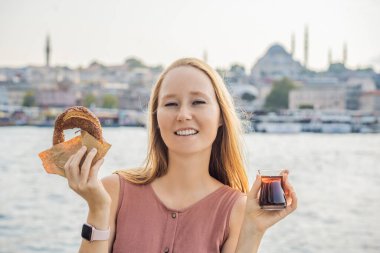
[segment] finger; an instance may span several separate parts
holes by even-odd
[[[96,148],[93,148],[87,155],[81,167],[80,172],[80,177],[81,177],[80,181],[83,183],[88,181],[88,177],[92,162],[95,156],[96,156],[97,150]]]
[[[75,191],[76,189],[76,178],[72,172],[71,168],[71,164],[75,156],[75,154],[70,156],[64,167],[65,169],[65,176],[66,176],[69,187]]]
[[[258,198],[258,194],[260,190],[261,184],[261,177],[260,175],[256,175],[256,178],[249,193],[248,192],[249,197],[254,198],[254,199]]]
[[[66,162],[63,168],[64,170],[64,172],[67,179],[69,175],[69,166],[71,162],[74,157],[74,155],[71,155],[67,161]]]
[[[290,205],[287,205],[286,209],[287,213],[291,213],[292,212],[297,208],[298,204],[298,199],[296,195],[295,191],[292,191],[291,193],[290,191],[291,203]]]
[[[76,153],[73,159],[73,160],[70,165],[70,169],[76,168],[74,169],[78,170],[76,171],[79,172],[79,165],[82,159],[82,158],[86,152],[87,148],[86,146],[82,146]]]
[[[80,177],[80,168],[79,166],[84,155],[85,155],[87,148],[86,146],[83,146],[75,153],[74,157],[69,166],[69,171],[71,179],[78,183],[79,183]]]
[[[285,196],[286,198],[287,203],[290,205],[294,204],[293,203],[293,199],[292,195],[295,194],[295,190],[293,186],[290,184],[288,180],[287,180],[285,184],[285,189],[286,189],[285,191],[287,192]]]
[[[283,174],[283,189],[286,196],[290,195],[289,194],[288,183],[288,176],[287,174]]]
[[[294,188],[290,183],[288,179],[288,176],[286,175],[284,175],[284,191],[287,196],[289,196],[292,191],[295,191]]]
[[[91,181],[98,180],[98,173],[100,168],[104,161],[104,158],[101,159],[95,163],[95,164],[91,169],[88,177],[88,181]]]
[[[284,176],[289,174],[289,170],[287,169],[283,169],[280,174],[280,175]]]

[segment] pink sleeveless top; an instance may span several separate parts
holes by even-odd
[[[113,253],[195,253],[212,253],[221,252],[224,243],[228,237],[229,229],[229,220],[231,211],[234,204],[239,197],[244,195],[239,191],[231,188],[225,185],[216,190],[197,202],[186,208],[181,210],[173,210],[168,208],[163,204],[155,193],[150,184],[144,185],[137,185],[127,181],[119,176],[120,180],[120,189],[119,204],[116,223],[116,231],[115,240],[113,246]]]

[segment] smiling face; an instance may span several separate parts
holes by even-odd
[[[170,152],[187,154],[199,152],[211,152],[212,144],[216,137],[218,128],[221,124],[220,114],[220,110],[211,81],[207,75],[202,71],[194,67],[188,66],[180,66],[169,71],[164,78],[159,92],[157,112],[157,118],[158,124],[162,138]]]

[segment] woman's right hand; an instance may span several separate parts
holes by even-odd
[[[92,162],[97,152],[95,148],[90,151],[87,155],[81,167],[79,167],[81,161],[86,152],[87,148],[86,146],[82,146],[82,148],[69,158],[64,167],[65,174],[68,181],[69,187],[86,200],[88,204],[90,209],[95,209],[109,207],[111,203],[111,199],[108,193],[105,189],[102,183],[98,178],[98,172],[100,168],[104,161],[104,159],[101,159],[98,161],[91,167]]]
[[[288,179],[289,170],[285,170],[282,174],[284,179],[285,192],[285,196],[287,203],[287,207],[284,209],[276,211],[270,211],[261,209],[259,202],[259,194],[261,186],[261,176],[257,175],[254,183],[250,191],[247,195],[246,212],[246,217],[249,224],[255,229],[261,233],[263,233],[270,227],[291,213],[296,210],[298,203],[297,197],[294,189]]]

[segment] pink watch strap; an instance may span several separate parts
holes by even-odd
[[[88,225],[92,227],[91,241],[108,240],[110,235],[110,229],[106,230],[98,230],[93,226],[89,224],[85,223]]]

